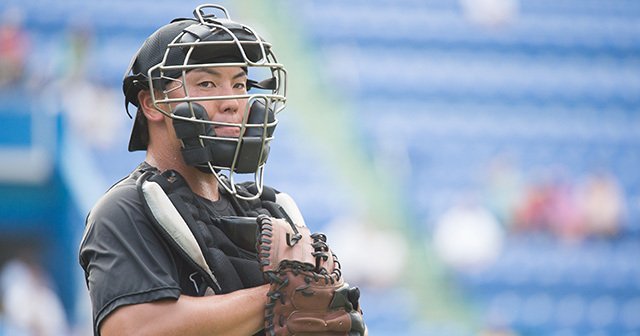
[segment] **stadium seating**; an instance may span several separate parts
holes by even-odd
[[[453,1],[317,1],[300,5],[308,33],[329,67],[327,71],[339,88],[355,101],[356,113],[364,128],[363,136],[373,156],[381,145],[390,143],[399,151],[406,151],[412,170],[404,184],[416,217],[429,219],[413,221],[419,230],[437,221],[438,217],[457,202],[486,192],[488,170],[493,159],[507,153],[525,179],[535,180],[542,168],[559,167],[573,185],[596,169],[608,169],[620,182],[629,207],[621,238],[588,240],[571,247],[553,236],[530,237],[517,235],[508,237],[499,259],[490,267],[476,274],[454,273],[488,327],[503,327],[519,334],[551,335],[622,334],[638,331],[640,316],[637,310],[640,288],[636,285],[640,268],[633,260],[638,248],[637,236],[640,226],[638,206],[640,135],[639,123],[640,74],[636,56],[640,48],[639,5],[631,1],[519,1],[514,20],[490,27],[475,25],[466,19],[463,2]]]

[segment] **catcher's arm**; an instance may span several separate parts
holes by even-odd
[[[228,294],[199,297],[194,297],[182,295],[176,300],[171,299],[123,306],[110,313],[99,325],[100,336],[135,335],[201,335],[205,334],[214,335],[252,335],[263,328],[265,296],[268,290],[268,285],[240,290]]]

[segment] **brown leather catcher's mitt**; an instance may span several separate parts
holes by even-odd
[[[284,220],[261,215],[257,220],[259,227],[257,240],[259,260],[266,279],[271,285],[265,310],[265,332],[269,335],[365,335],[365,326],[358,300],[360,295],[358,287],[350,287],[342,277],[339,262],[326,243],[326,235],[319,233],[311,234],[307,226],[297,226]]]

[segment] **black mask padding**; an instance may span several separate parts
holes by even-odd
[[[250,112],[248,119],[247,124],[256,124],[261,126],[259,127],[248,127],[245,133],[245,137],[249,136],[251,137],[255,136],[262,137],[263,129],[262,125],[264,124],[266,114],[268,119],[267,122],[268,124],[273,123],[275,119],[273,111],[271,109],[267,109],[262,101],[257,100],[253,102],[251,107]],[[266,137],[271,137],[273,134],[276,125],[267,127],[266,132]]]
[[[207,149],[205,140],[199,138],[200,135],[215,136],[212,125],[211,124],[195,122],[173,118],[173,124],[177,138],[183,142],[182,154],[186,164],[194,166],[199,166],[203,164],[206,166],[206,162],[212,161],[211,151]],[[208,121],[209,119],[205,109],[202,105],[195,103],[191,103],[193,113],[189,107],[189,103],[184,102],[177,105],[173,112],[174,115],[187,118],[195,118],[201,120]]]
[[[220,139],[200,139],[200,135],[215,136],[214,130],[211,124],[193,122],[174,118],[173,123],[177,137],[183,142],[182,154],[186,164],[196,167],[204,172],[212,173],[208,163],[220,167],[231,167],[238,143],[236,138]],[[247,127],[241,140],[239,152],[234,171],[236,173],[253,173],[257,171],[258,167],[266,162],[270,149],[268,140],[263,147],[263,127]],[[263,125],[266,117],[269,123],[273,123],[275,119],[273,111],[266,108],[262,101],[255,101],[250,108],[247,124]],[[189,103],[179,103],[174,110],[174,115],[208,121],[208,116],[203,106],[196,103],[191,103],[193,111],[189,108]],[[266,137],[272,137],[276,125],[267,127]]]

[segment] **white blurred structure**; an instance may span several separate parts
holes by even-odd
[[[461,0],[460,2],[466,17],[470,22],[486,26],[498,26],[510,23],[516,20],[519,9],[519,0]]]
[[[356,284],[364,284],[379,288],[393,286],[397,284],[405,269],[408,252],[407,244],[402,236],[395,231],[378,229],[373,227],[357,217],[342,217],[328,224],[326,230],[328,238],[327,242],[340,261],[345,279]]]
[[[448,265],[460,271],[471,271],[478,270],[490,265],[499,255],[502,248],[504,233],[498,221],[489,211],[482,207],[474,205],[459,205],[452,208],[443,214],[436,224],[433,237],[433,243],[434,249],[441,259]]]

